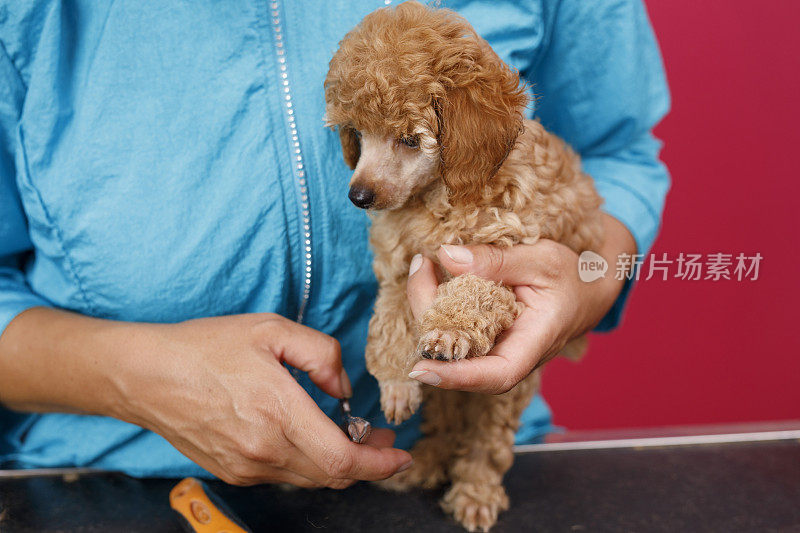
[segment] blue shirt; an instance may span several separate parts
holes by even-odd
[[[337,134],[323,127],[323,79],[338,40],[366,14],[384,4],[384,0],[278,0],[229,2],[0,0],[0,333],[18,313],[33,306],[53,306],[96,317],[132,321],[165,322],[236,313],[277,312],[337,338],[356,392],[354,412],[379,419],[377,383],[364,371],[363,350],[376,287],[367,242],[367,217],[346,198],[350,173],[342,159]],[[648,250],[656,234],[669,180],[650,130],[668,110],[668,92],[657,45],[642,4],[636,0],[450,1],[445,4],[461,12],[507,63],[517,68],[536,96],[536,116],[575,147],[606,201],[604,209],[627,225],[642,253]],[[76,465],[116,469],[135,475],[203,475],[202,471],[160,437],[133,425],[102,417],[59,414],[20,414],[0,409],[0,463],[21,467]],[[529,440],[549,428],[549,410],[539,397],[525,414],[519,440]],[[337,404],[300,375],[298,379],[327,414],[335,415]],[[418,434],[416,419],[400,427],[398,443],[407,447]],[[624,295],[603,323],[608,328],[618,322]]]

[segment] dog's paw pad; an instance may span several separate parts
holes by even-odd
[[[443,330],[435,329],[421,336],[418,348],[418,352],[422,358],[444,361],[460,360],[465,358],[469,355],[471,347],[471,342],[469,336],[461,331],[453,330]]]
[[[497,521],[499,513],[507,509],[509,505],[508,498],[502,486],[484,485],[474,483],[456,482],[444,496],[441,503],[443,509],[454,516],[467,530],[472,532],[477,531],[488,532]]]
[[[390,422],[395,424],[399,424],[411,417],[419,408],[422,401],[421,387],[419,382],[411,380],[380,382],[381,400],[381,406],[386,419]]]

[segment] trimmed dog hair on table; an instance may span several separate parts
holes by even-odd
[[[598,247],[602,244],[601,202],[590,177],[582,172],[579,158],[562,140],[547,132],[540,123],[522,117],[529,98],[517,72],[506,66],[464,18],[449,10],[428,8],[414,1],[373,11],[344,37],[331,61],[325,83],[326,125],[338,128],[345,161],[353,170],[349,196],[356,206],[370,210],[372,221],[370,237],[379,291],[370,323],[365,357],[367,369],[380,383],[382,409],[388,421],[401,424],[423,404],[423,438],[411,449],[415,465],[382,483],[391,488],[434,487],[451,481],[441,505],[469,530],[488,530],[509,504],[501,479],[514,461],[512,447],[521,414],[540,386],[538,369],[505,394],[489,395],[437,389],[407,377],[410,370],[423,356],[446,360],[485,356],[492,349],[499,334],[513,323],[522,307],[509,287],[469,274],[453,277],[445,273],[433,305],[417,323],[409,306],[406,290],[410,261],[417,252],[434,258],[441,244],[488,244],[503,247],[549,239],[564,244],[577,253]],[[586,346],[582,337],[569,343],[564,351],[579,352]]]

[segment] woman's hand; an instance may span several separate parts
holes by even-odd
[[[422,360],[413,369],[415,380],[442,388],[496,394],[507,392],[539,366],[547,362],[560,352],[567,342],[593,328],[609,310],[622,289],[624,281],[616,280],[612,269],[619,253],[635,253],[635,244],[628,230],[612,216],[603,215],[607,241],[599,252],[612,267],[605,277],[589,283],[581,281],[578,275],[578,255],[565,246],[550,240],[542,240],[533,245],[519,245],[504,249],[485,245],[471,246],[443,246],[437,253],[440,264],[454,276],[469,272],[513,287],[518,300],[526,307],[512,326],[500,336],[496,345],[486,356],[453,362]],[[409,278],[408,292],[413,314],[418,320],[433,301],[438,283],[433,262],[424,257]]]
[[[311,380],[327,393],[338,398],[351,396],[350,384],[342,367],[338,342],[331,337],[276,315],[239,315],[227,317],[195,320],[165,327],[155,338],[155,351],[172,362],[167,372],[151,378],[162,380],[127,392],[126,410],[134,419],[165,437],[180,451],[211,472],[229,482],[237,484],[284,482],[300,486],[344,488],[359,480],[386,479],[412,460],[407,452],[390,448],[395,438],[390,430],[376,430],[367,446],[353,444],[337,425],[326,416],[283,366],[283,362],[309,373]]]
[[[227,482],[244,485],[279,481],[305,487],[345,488],[358,480],[382,480],[411,465],[409,453],[391,448],[395,435],[390,430],[375,430],[367,445],[355,444],[324,414],[284,367],[283,362],[305,371],[322,390],[335,397],[350,396],[350,384],[342,369],[338,344],[333,338],[273,314],[255,314],[193,320],[171,325],[140,324],[99,320],[51,309],[35,308],[18,315],[0,339],[0,369],[8,372],[0,380],[0,401],[22,410],[79,412],[115,416],[159,433],[192,460]]]

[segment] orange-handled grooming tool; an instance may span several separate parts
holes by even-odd
[[[195,533],[252,533],[230,509],[202,482],[194,478],[185,478],[170,491],[170,506],[182,517],[182,524],[187,531]]]

